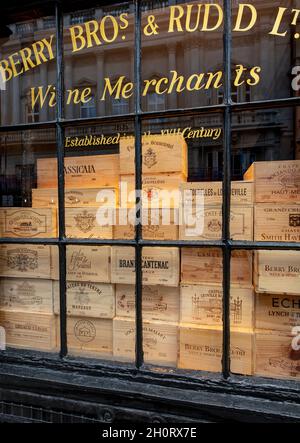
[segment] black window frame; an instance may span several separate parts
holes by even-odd
[[[225,78],[223,103],[216,105],[202,106],[184,109],[173,109],[162,111],[148,112],[142,111],[141,82],[141,20],[143,9],[141,0],[132,0],[134,4],[135,24],[134,73],[135,93],[134,112],[119,116],[100,116],[92,118],[64,119],[64,60],[63,31],[64,1],[51,2],[55,7],[56,39],[56,70],[57,80],[56,89],[57,93],[56,120],[52,121],[17,125],[0,126],[0,132],[31,130],[45,128],[55,128],[58,165],[59,223],[59,237],[51,239],[28,239],[0,238],[0,244],[30,244],[53,245],[59,248],[60,318],[60,331],[61,339],[59,356],[30,350],[18,351],[11,349],[0,353],[0,363],[12,363],[35,365],[37,361],[41,366],[47,368],[78,370],[89,373],[129,377],[147,382],[155,380],[159,383],[197,390],[202,386],[210,389],[251,395],[255,392],[262,397],[271,398],[300,399],[300,382],[292,380],[270,379],[253,376],[239,376],[230,372],[230,275],[231,255],[234,250],[295,250],[300,252],[300,244],[296,243],[234,241],[230,239],[231,179],[231,157],[232,113],[248,110],[269,109],[289,106],[294,108],[300,105],[300,97],[296,97],[240,103],[234,103],[231,98],[231,50],[232,44],[231,21],[231,0],[224,0],[223,65]],[[135,240],[91,240],[67,238],[65,233],[64,136],[66,127],[84,124],[110,123],[121,120],[134,121],[135,137],[135,154],[136,160],[135,169],[136,189],[142,189],[142,153],[141,146],[143,121],[152,118],[176,117],[220,112],[223,117],[224,134],[223,147],[224,156],[223,177],[223,224],[222,239],[218,241],[153,241],[143,240],[141,224],[136,225]],[[142,249],[147,246],[201,248],[221,248],[223,255],[223,346],[222,373],[216,374],[194,371],[181,371],[161,374],[144,365],[143,356],[142,295]],[[68,355],[66,322],[67,318],[66,295],[66,248],[70,245],[90,245],[131,246],[135,248],[136,266],[136,342],[135,365],[130,365],[100,360],[75,358]]]

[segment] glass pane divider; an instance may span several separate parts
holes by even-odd
[[[222,372],[224,379],[228,379],[230,375],[230,291],[231,275],[230,271],[231,265],[231,252],[228,246],[227,242],[230,238],[230,216],[231,194],[231,103],[231,14],[231,0],[224,0],[224,24],[223,49],[225,82],[224,89],[224,98],[225,110],[223,114],[224,128],[224,151],[223,174],[223,196],[222,229],[223,239],[225,243],[225,247],[223,250],[223,326]]]
[[[135,22],[134,38],[135,42],[134,53],[134,65],[135,99],[135,118],[134,122],[135,134],[135,190],[142,190],[142,140],[141,131],[142,133],[140,113],[141,115],[141,5],[139,0],[134,0]],[[142,210],[142,201],[137,194],[136,197],[136,218],[139,217],[138,223],[135,223],[136,227],[135,236],[136,243],[135,252],[136,289],[135,287],[136,331],[135,362],[137,370],[143,366],[143,330],[142,307],[142,248],[140,241],[142,238],[142,228],[140,219],[140,215]]]
[[[56,59],[56,77],[57,84],[56,88],[57,98],[56,108],[57,148],[57,163],[58,185],[58,214],[59,236],[59,284],[60,306],[60,355],[63,359],[68,353],[67,340],[67,322],[66,277],[66,245],[62,241],[65,237],[65,198],[64,159],[64,129],[59,122],[64,116],[64,55],[63,24],[63,15],[61,3],[56,3],[55,7],[56,23],[56,50],[57,54]]]

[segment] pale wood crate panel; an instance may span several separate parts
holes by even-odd
[[[143,304],[143,318],[149,320],[154,320],[178,322],[179,318],[179,311],[180,289],[178,288],[163,286],[143,286],[142,290]],[[116,285],[116,317],[124,317],[135,318],[135,285]]]
[[[172,248],[144,247],[142,255],[143,283],[149,285],[159,285],[177,287],[179,284],[179,264],[180,260],[178,248]],[[112,270],[112,283],[135,284],[135,250],[131,247],[114,247],[112,249],[112,256],[111,260]]]
[[[67,315],[73,316],[112,319],[115,315],[115,289],[114,285],[88,282],[75,282],[67,281],[66,284],[67,306]],[[55,282],[57,289],[55,293],[56,297],[55,296],[54,310],[55,314],[59,314],[60,310],[59,293],[58,289],[59,287],[58,282]]]
[[[53,314],[54,308],[54,295],[55,288],[52,280],[17,278],[2,278],[0,281],[0,309],[3,309],[13,311],[36,312]]]
[[[222,285],[214,285],[210,284],[200,285],[187,285],[181,284],[180,309],[180,321],[184,323],[194,323],[199,325],[218,326],[222,326],[223,310],[223,290]],[[230,318],[232,327],[253,328],[254,300],[254,293],[252,288],[244,288],[231,286]]]
[[[126,318],[121,318],[115,317],[113,320],[113,355],[115,359],[122,361],[135,362],[135,347],[136,327],[134,319]]]
[[[182,183],[180,187],[183,199],[194,205],[196,204],[196,195],[203,195],[205,207],[208,205],[211,206],[221,206],[223,202],[222,191],[223,182],[191,182],[189,183]],[[254,200],[254,186],[253,182],[241,181],[231,181],[231,204],[234,206],[239,205],[244,207],[247,206],[253,206]]]
[[[171,208],[179,208],[181,199],[180,186],[183,182],[186,182],[186,178],[183,174],[173,173],[162,173],[153,175],[147,174],[143,174],[142,179],[142,189],[144,192],[142,195],[142,199],[143,207],[149,207],[153,205],[160,208],[170,207]],[[135,175],[122,175],[120,178],[120,184],[124,187],[122,193],[119,194],[120,199],[119,201],[120,207],[131,207],[135,206],[136,199],[135,192]]]
[[[27,208],[21,208],[15,207],[13,208],[0,208],[0,234],[2,237],[23,238],[51,238],[57,236],[57,215],[55,209]]]
[[[294,327],[299,326],[300,329],[300,298],[299,296],[283,294],[284,295],[266,294],[256,294],[255,317],[256,329],[279,330],[285,331],[289,333]]]
[[[118,196],[117,189],[106,187],[107,188],[83,189],[65,189],[65,208],[81,207],[79,208],[88,207],[94,207],[101,204],[101,205],[116,206],[118,201]],[[40,189],[32,189],[32,206],[35,208],[58,208],[58,192],[57,188],[42,188]],[[106,193],[111,193],[111,198],[106,197]]]
[[[129,240],[133,240],[135,237],[135,228],[134,223],[131,223],[128,219],[126,215],[127,211],[127,209],[125,209],[126,213],[121,209],[117,209],[116,216],[116,223],[113,227],[113,238],[116,239]],[[125,223],[126,218],[127,219],[127,223],[125,225]]]
[[[258,330],[256,334],[255,367],[255,375],[259,376],[268,377],[300,380],[300,326],[292,333],[288,333],[281,331],[268,331]]]
[[[82,317],[67,317],[67,340],[69,352],[75,355],[84,355],[109,357],[112,356],[113,346],[113,321],[109,319],[99,319]]]
[[[98,186],[101,187],[118,187],[119,175],[119,155],[115,154],[111,155],[82,156],[78,157],[65,157],[65,184],[66,188],[94,188]],[[57,158],[43,158],[37,160],[37,174],[38,188],[55,188],[58,186],[57,173]]]
[[[179,368],[184,369],[196,370],[212,372],[222,372],[222,332],[221,328],[215,329],[211,327],[202,327],[194,325],[181,323],[179,330]],[[231,332],[231,371],[243,375],[253,375],[253,332],[245,330],[237,330]]]
[[[178,240],[179,230],[179,214],[177,210],[166,208],[158,208],[153,210],[147,209],[143,209],[142,226],[142,231],[143,239],[148,240]],[[134,220],[132,220],[136,212],[127,213],[127,208],[121,208],[116,211],[117,216],[116,220],[116,224],[113,229],[114,233],[114,239],[133,239],[135,236],[135,231]]]
[[[182,248],[181,253],[181,282],[194,284],[203,283],[222,283],[223,279],[223,258],[221,249],[207,248]],[[253,255],[251,251],[233,251],[231,262],[231,283],[247,287],[252,286],[253,264]]]
[[[110,246],[67,246],[67,280],[72,281],[84,281],[89,282],[110,283],[111,279],[111,250]],[[57,250],[56,252],[56,261],[57,259]],[[56,277],[59,277],[56,272]]]
[[[143,347],[145,359],[145,363],[176,367],[178,358],[178,326],[176,323],[172,323],[153,321],[149,322],[144,320],[143,325]]]
[[[34,278],[51,279],[51,269],[50,246],[38,245],[0,245],[0,277],[7,277]]]
[[[300,295],[300,252],[296,251],[256,251],[254,257],[255,268],[254,277],[256,291],[260,293],[289,294]]]
[[[54,315],[35,313],[4,311],[6,310],[0,310],[0,325],[5,329],[6,335],[6,343],[7,347],[12,347],[48,351],[52,351],[56,350],[56,320]]]
[[[253,163],[243,177],[247,180],[253,180],[255,184],[255,201],[265,203],[271,202],[292,203],[296,202],[300,203],[300,160],[283,161],[279,161],[257,162]]]
[[[102,214],[106,218],[102,220],[102,215],[98,214],[99,207],[79,208],[65,208],[65,220],[66,236],[71,238],[106,239],[113,239],[113,227],[111,221],[113,221],[114,212],[114,208],[102,208],[103,211],[109,211]]]
[[[60,270],[59,263],[59,250],[57,246],[52,246],[52,245],[48,248],[50,248],[50,261],[51,267],[50,265],[51,270],[50,275],[52,280],[59,280],[59,268]]]
[[[279,204],[281,205],[267,204],[255,204],[254,225],[254,235],[256,241],[269,241],[292,242],[300,242],[300,204],[287,205]]]
[[[144,136],[142,138],[142,157],[143,173],[155,174],[158,173],[180,173],[187,177],[187,165],[188,161],[187,154],[187,145],[183,136],[179,135],[159,135]],[[131,174],[135,174],[135,138],[133,137],[120,138],[120,171],[121,175]]]
[[[151,364],[155,365],[176,367],[178,354],[178,328],[177,323],[153,321],[143,321],[143,340],[144,360],[146,364]],[[116,318],[113,320],[114,324],[114,357],[119,360],[132,361],[135,357],[135,323],[133,319]]]
[[[180,219],[182,223],[179,228],[179,240],[222,240],[222,207],[212,206],[206,205],[204,210],[194,208],[188,209],[186,200],[181,209],[181,215]],[[253,241],[253,208],[240,206],[236,207],[231,207],[230,228],[230,235],[231,239],[236,240]]]

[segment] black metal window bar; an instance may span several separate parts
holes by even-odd
[[[153,112],[143,112],[141,106],[141,30],[142,0],[134,0],[135,24],[135,107],[134,112],[121,116],[125,120],[134,119],[135,139],[135,156],[136,190],[142,190],[142,161],[141,138],[143,121],[150,118],[160,118],[217,112],[223,114],[224,135],[223,196],[223,224],[222,241],[150,241],[142,239],[142,228],[140,223],[136,227],[135,240],[102,240],[72,239],[66,238],[65,232],[64,181],[64,135],[66,127],[82,123],[89,124],[110,122],[119,120],[120,116],[102,116],[86,119],[64,119],[64,112],[63,7],[60,1],[55,2],[55,10],[57,53],[57,95],[56,122],[23,124],[12,126],[4,126],[0,127],[1,132],[52,127],[56,124],[56,134],[58,166],[59,226],[59,237],[55,239],[28,239],[0,238],[0,244],[31,244],[56,245],[59,249],[60,313],[61,343],[60,356],[62,360],[68,355],[66,325],[67,320],[66,297],[66,246],[71,245],[108,245],[131,246],[135,248],[136,266],[136,354],[134,371],[145,372],[143,357],[142,296],[142,247],[189,247],[220,248],[223,252],[223,343],[222,378],[229,382],[231,376],[230,365],[230,267],[232,250],[295,250],[300,252],[300,243],[294,243],[234,241],[230,239],[231,172],[231,117],[233,112],[248,110],[267,109],[290,106],[294,107],[300,105],[300,97],[281,99],[264,100],[255,102],[235,103],[231,101],[231,48],[232,44],[231,31],[231,0],[224,0],[223,62],[225,81],[223,104]],[[141,202],[137,200],[137,210],[141,211]],[[293,387],[298,390],[298,382],[293,381]],[[7,357],[6,353],[0,360],[5,361]],[[99,361],[98,368],[103,367],[103,363]],[[255,376],[250,378],[255,381]]]

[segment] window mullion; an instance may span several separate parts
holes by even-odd
[[[224,96],[225,110],[223,115],[224,119],[224,153],[223,176],[223,239],[224,243],[223,252],[223,355],[222,362],[223,376],[227,379],[230,375],[230,293],[231,273],[230,268],[231,251],[229,247],[230,233],[230,213],[231,181],[231,91],[231,0],[224,0],[224,69],[225,79]]]
[[[141,132],[142,132],[141,123],[141,7],[139,0],[134,0],[135,12],[135,50],[134,59],[135,65],[134,69],[135,73],[135,160],[135,187],[137,191],[142,189],[142,163],[141,159],[142,153],[141,145],[142,141]],[[136,265],[136,297],[135,301],[136,309],[136,367],[139,369],[143,364],[143,332],[142,309],[142,246],[139,244],[142,237],[141,215],[142,211],[142,199],[136,194],[136,217],[140,217],[136,224],[135,267]]]
[[[60,304],[60,332],[61,348],[60,352],[62,357],[67,356],[67,326],[66,289],[66,246],[63,241],[65,237],[65,211],[64,166],[64,128],[60,123],[64,115],[64,75],[63,52],[63,14],[61,6],[58,2],[56,5],[56,44],[57,58],[56,69],[57,81],[56,92],[57,96],[56,111],[56,124],[57,146],[58,183],[58,213],[59,235],[59,282]]]

